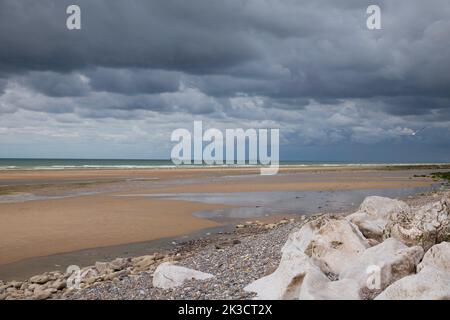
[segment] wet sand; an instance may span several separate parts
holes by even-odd
[[[27,258],[96,247],[108,246],[142,241],[174,236],[217,225],[214,221],[194,217],[192,213],[197,211],[213,209],[224,206],[183,201],[135,198],[127,199],[101,195],[38,201],[0,204],[0,264],[5,264]]]
[[[183,193],[230,193],[241,192],[319,190],[332,190],[388,188],[413,188],[431,186],[433,179],[412,176],[428,172],[423,170],[377,170],[364,168],[309,167],[307,168],[284,168],[278,176],[259,176],[256,168],[240,169],[191,169],[95,170],[33,171],[0,172],[0,186],[14,189],[13,194],[24,192],[21,187],[25,187],[27,193],[39,194],[44,197],[40,200],[4,203],[0,203],[0,265],[6,265],[26,259],[93,248],[116,246],[182,235],[221,225],[211,217],[205,218],[194,215],[198,212],[211,211],[232,206],[226,204],[170,199],[148,198],[131,195],[151,193],[157,194],[166,193],[172,194]],[[97,193],[96,194],[69,196],[72,189]],[[58,197],[59,193],[65,198],[45,199],[47,195]]]

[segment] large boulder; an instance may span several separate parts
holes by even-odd
[[[392,214],[386,227],[384,236],[385,238],[394,237],[408,245],[420,245],[426,251],[435,244],[445,241],[450,241],[450,200],[447,195],[442,200],[411,209],[411,212],[397,212]]]
[[[153,278],[153,286],[159,288],[165,289],[174,288],[180,286],[187,280],[205,280],[214,277],[212,274],[206,273],[191,269],[179,266],[169,262],[164,262],[158,266],[154,273]]]
[[[311,257],[315,264],[319,266],[324,273],[339,274],[348,266],[352,264],[355,260],[365,249],[369,247],[369,243],[356,226],[344,218],[335,218],[323,217],[306,224],[298,231],[291,234],[288,239],[282,250],[283,252],[294,251],[300,251]]]
[[[346,218],[357,226],[366,238],[373,239],[380,241],[382,240],[385,228],[389,220],[390,215],[394,213],[398,213],[402,212],[409,213],[411,208],[404,202],[399,200],[376,196],[369,196],[364,199],[358,211],[348,216]]]
[[[330,288],[329,295],[323,295],[322,298],[333,296],[336,289],[342,283],[334,284],[329,284],[324,280],[328,279],[323,272],[333,276],[338,274],[350,264],[369,246],[368,242],[355,226],[350,222],[342,218],[321,217],[304,225],[301,229],[290,234],[287,241],[282,249],[282,258],[276,271],[269,275],[255,281],[247,286],[244,290],[257,293],[257,299],[299,299],[304,279],[310,272],[314,272],[316,276],[322,274],[322,286]],[[318,290],[314,290],[314,286],[310,286],[311,290],[307,290],[303,295],[304,298],[318,294]]]
[[[307,273],[313,270],[321,271],[311,261],[309,257],[299,250],[286,250],[283,254],[278,268],[271,274],[255,281],[251,283],[244,288],[245,291],[257,293],[256,299],[269,300],[294,299],[298,299],[303,280]]]
[[[319,270],[313,268],[305,275],[298,298],[300,300],[360,300],[361,298],[359,293],[360,289],[358,283],[352,279],[345,279],[336,281],[332,281]]]
[[[429,266],[425,266],[419,273],[405,277],[395,282],[387,288],[374,299],[378,300],[443,300],[450,299],[450,274],[442,271],[442,270]]]
[[[428,250],[424,256],[422,262],[418,265],[417,270],[420,271],[427,266],[434,267],[450,274],[450,242],[442,242],[442,243],[435,245]]]
[[[416,267],[424,255],[424,252],[421,246],[408,247],[399,241],[393,238],[389,238],[383,242],[373,247],[369,248],[356,258],[355,262],[341,272],[339,279],[354,279],[358,284],[361,291],[370,296],[370,291],[377,293],[384,289],[392,283],[410,274],[415,273]]]

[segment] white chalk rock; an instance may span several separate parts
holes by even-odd
[[[429,266],[425,266],[419,273],[405,277],[395,282],[387,288],[374,299],[378,300],[445,300],[450,299],[450,274],[442,271],[442,270]]]
[[[269,300],[294,299],[298,299],[299,294],[302,283],[305,276],[310,270],[314,270],[320,271],[310,260],[305,254],[297,250],[298,251],[287,251],[283,253],[281,261],[277,269],[271,274],[255,281],[245,287],[244,290],[248,292],[253,292],[257,293],[256,299]]]
[[[332,218],[324,217],[305,224],[300,230],[291,234],[283,248],[283,252],[292,251],[300,251],[311,257],[315,264],[317,264],[324,273],[329,273],[338,274],[355,261],[356,257],[369,247],[369,243],[354,224],[343,218]]]
[[[409,206],[404,202],[399,200],[376,196],[365,197],[358,211],[346,217],[357,226],[365,237],[378,240],[378,241],[382,240],[383,234],[386,226],[392,213],[404,212],[408,213],[410,210]]]
[[[417,267],[417,271],[421,271],[424,267],[429,266],[439,269],[445,272],[450,273],[450,242],[443,242],[433,246],[426,252],[422,261]]]
[[[404,212],[394,213],[390,216],[390,220],[385,231],[385,238],[392,237],[396,238],[404,243],[408,245],[421,245],[426,251],[435,244],[444,241],[450,240],[450,199],[446,196],[440,201],[434,202],[420,207],[412,208],[410,213]]]
[[[257,299],[298,299],[304,278],[312,270],[318,275],[322,272],[338,274],[369,246],[368,242],[355,226],[345,219],[339,219],[323,217],[305,224],[299,231],[291,233],[282,250],[282,260],[274,273],[257,280],[245,287],[244,290],[257,293]],[[329,297],[333,296],[333,290],[340,284],[327,284],[323,281],[323,286],[330,286]],[[354,297],[356,295],[348,295]]]
[[[299,300],[360,300],[361,298],[359,293],[360,289],[358,283],[352,279],[345,279],[336,281],[332,281],[325,276],[320,270],[314,269],[310,269],[306,275],[301,286],[299,297]]]
[[[369,248],[356,258],[355,262],[340,273],[339,279],[353,279],[357,281],[360,289],[368,294],[372,291],[377,293],[384,289],[392,283],[410,274],[415,273],[416,267],[424,255],[424,252],[421,246],[408,247],[399,241],[393,238],[389,238],[383,242],[373,247]]]
[[[214,277],[212,274],[206,273],[191,269],[179,266],[169,262],[166,262],[159,265],[155,271],[153,277],[153,286],[158,288],[167,289],[176,287],[180,286],[187,280],[195,279],[198,280],[205,280]]]

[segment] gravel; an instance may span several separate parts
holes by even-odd
[[[66,298],[75,299],[250,299],[254,294],[243,291],[244,287],[251,282],[274,271],[278,265],[281,257],[281,248],[286,241],[289,233],[295,228],[299,227],[303,222],[298,221],[280,225],[268,231],[261,226],[250,226],[211,241],[205,240],[197,240],[183,244],[177,250],[179,255],[185,255],[178,263],[179,265],[215,275],[212,279],[201,281],[194,280],[185,282],[181,287],[165,290],[152,287],[152,274],[156,266],[138,275],[126,277],[120,281],[115,282],[109,281],[96,284],[90,287],[71,294]]]

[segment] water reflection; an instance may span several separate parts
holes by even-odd
[[[440,187],[440,183],[432,186],[415,188],[393,189],[373,189],[305,191],[260,192],[216,193],[192,193],[140,195],[140,196],[161,198],[199,202],[211,204],[222,204],[234,206],[233,208],[226,208],[197,212],[194,216],[216,220],[226,220],[246,218],[255,218],[273,215],[288,214],[295,214],[304,215],[322,212],[346,212],[354,210],[358,207],[365,197],[373,195],[395,198],[405,197],[419,193],[431,191]]]

